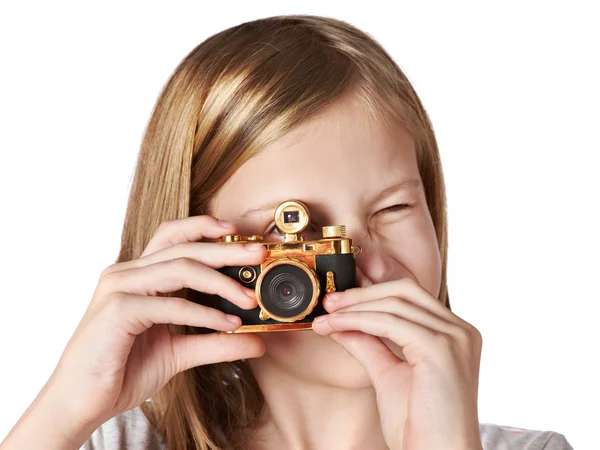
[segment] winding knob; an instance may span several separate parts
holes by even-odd
[[[331,226],[326,226],[322,227],[322,232],[323,238],[330,238],[345,237],[346,235],[346,229],[345,225],[335,225]]]

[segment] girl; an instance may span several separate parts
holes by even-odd
[[[105,269],[88,308],[48,382],[3,443],[2,448],[89,449],[381,449],[406,450],[526,448],[571,449],[563,435],[478,423],[477,402],[482,337],[476,328],[451,312],[446,280],[447,234],[444,180],[436,140],[427,115],[410,82],[390,57],[371,37],[342,21],[314,16],[282,16],[248,22],[216,34],[195,48],[178,66],[161,93],[144,136],[124,225],[121,252],[116,263]],[[291,198],[308,204],[313,217],[304,239],[320,238],[320,226],[342,223],[362,254],[356,258],[358,287],[326,296],[322,303],[327,313],[316,319],[308,331],[254,334],[194,333],[195,326],[230,332],[240,328],[240,318],[192,301],[196,292],[219,295],[245,310],[257,307],[254,292],[216,270],[224,266],[261,264],[267,253],[261,244],[222,245],[214,241],[228,234],[261,235],[271,242],[282,238],[272,220],[276,205]]]

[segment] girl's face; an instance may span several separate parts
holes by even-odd
[[[273,216],[277,204],[290,199],[299,199],[310,209],[312,224],[304,233],[305,239],[320,239],[320,226],[346,224],[347,234],[363,251],[356,259],[358,285],[363,286],[406,277],[412,278],[434,296],[438,297],[441,280],[441,261],[434,227],[428,208],[418,169],[413,140],[401,126],[389,131],[371,125],[364,110],[350,98],[343,101],[274,142],[244,164],[214,196],[209,210],[215,217],[235,223],[241,235],[264,235],[266,240],[282,239],[274,226]],[[265,356],[251,361],[255,371],[271,365],[289,374],[316,382],[345,387],[365,387],[371,384],[357,361],[336,343],[309,330],[295,332],[263,333],[267,348]]]

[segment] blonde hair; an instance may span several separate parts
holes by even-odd
[[[161,222],[205,213],[210,198],[248,158],[325,108],[351,93],[364,107],[373,121],[386,126],[403,126],[414,137],[418,165],[441,253],[442,275],[439,299],[450,308],[446,283],[447,233],[445,188],[437,143],[427,114],[408,79],[388,54],[372,37],[343,21],[319,16],[289,15],[260,19],[235,26],[212,36],[193,49],[176,68],[159,96],[143,137],[124,224],[119,262],[138,258]],[[264,406],[264,399],[246,360],[198,367],[177,375],[152,398],[152,412],[145,402],[142,408],[152,424],[166,438],[168,449],[244,449],[257,424]],[[185,289],[171,294],[191,299],[194,294]],[[169,325],[172,331],[190,333],[192,329]]]

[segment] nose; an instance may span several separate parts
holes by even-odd
[[[385,281],[390,275],[393,270],[391,263],[387,257],[384,249],[380,248],[381,244],[377,239],[370,236],[366,228],[354,222],[353,226],[347,227],[348,232],[347,236],[352,238],[353,245],[361,247],[361,252],[356,256],[357,278],[357,286],[364,287]]]
[[[380,283],[387,280],[393,268],[390,266],[390,262],[384,252],[376,242],[368,242],[365,240],[361,240],[361,243],[357,244],[362,248],[361,254],[357,256],[356,260],[357,272],[360,271],[362,274],[363,283]]]

